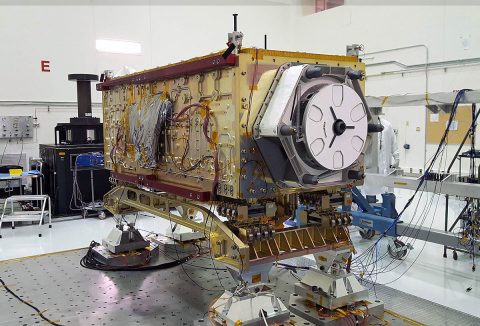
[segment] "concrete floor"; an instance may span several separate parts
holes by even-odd
[[[450,251],[448,259],[442,258],[443,250],[441,246],[416,240],[413,244],[414,248],[403,261],[392,264],[395,268],[387,273],[378,275],[377,282],[414,295],[452,308],[475,316],[480,318],[480,271],[472,272],[472,260],[468,255],[459,253],[459,259],[455,262]],[[19,226],[13,229],[7,226],[2,229],[3,237],[0,241],[0,261],[10,259],[74,249],[88,246],[91,240],[99,241],[108,234],[114,223],[112,218],[101,220],[94,218],[85,219],[70,219],[64,220],[54,219],[53,228],[43,227],[43,236],[38,238],[38,226]],[[424,194],[419,205],[419,211],[429,203],[433,204],[425,215],[424,225],[439,229],[443,229],[444,203],[444,197]],[[137,228],[163,234],[169,225],[168,221],[146,215],[139,215],[137,221]],[[374,243],[377,237],[372,240],[365,240],[361,238],[356,230],[352,228],[352,239],[359,253]],[[413,192],[405,190],[396,190],[397,198],[397,209],[401,209]],[[462,201],[450,201],[451,221],[462,208]],[[407,222],[413,217],[416,222],[420,214],[414,215],[415,203],[409,208],[402,219]],[[386,242],[383,238],[379,243],[379,253],[385,252]],[[390,263],[391,259],[385,259],[380,264]],[[403,242],[412,241],[403,238]],[[465,291],[471,286],[471,291]]]

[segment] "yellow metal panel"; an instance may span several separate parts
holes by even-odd
[[[205,111],[201,110],[192,110],[188,121],[181,121],[168,128],[165,143],[165,155],[159,165],[153,169],[143,167],[134,156],[132,142],[128,139],[129,129],[128,107],[136,103],[145,103],[157,93],[169,98],[174,103],[174,112],[178,113],[186,106],[193,103],[201,103],[208,105],[210,114],[209,130],[215,137],[220,167],[219,182],[223,196],[238,198],[245,197],[240,193],[239,180],[241,170],[240,153],[241,136],[247,134],[244,125],[250,112],[248,120],[250,127],[254,120],[276,69],[281,65],[288,62],[297,62],[313,64],[325,64],[342,67],[349,66],[355,69],[364,69],[364,64],[354,57],[255,49],[242,49],[238,57],[239,66],[145,84],[116,86],[103,93],[105,148],[105,163],[107,168],[122,173],[132,173],[144,175],[155,175],[159,181],[176,184],[196,190],[211,191],[215,173],[213,164],[214,146],[206,141],[202,131]],[[192,62],[217,55],[218,52],[177,63]],[[187,169],[204,159],[197,169],[183,173],[181,165]],[[173,65],[168,65],[147,71],[159,70]],[[270,180],[268,173],[264,168],[265,179]],[[184,155],[188,144],[188,154]],[[116,164],[111,159],[115,157]],[[118,137],[121,130],[123,134]],[[263,83],[257,84],[262,79]]]

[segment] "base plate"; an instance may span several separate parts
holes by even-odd
[[[151,242],[150,246],[146,248],[124,253],[117,254],[111,253],[108,249],[101,245],[92,248],[93,254],[96,260],[102,263],[110,266],[127,267],[143,265],[149,260],[157,258],[159,253],[159,248],[158,244]]]
[[[290,313],[284,304],[269,290],[262,290],[262,285],[255,290],[252,286],[251,293],[240,296],[234,296],[230,291],[226,291],[211,307],[213,317],[211,318],[220,325],[232,326],[236,326],[240,324],[243,326],[265,326],[265,321],[269,324],[279,324],[288,322]]]
[[[109,272],[84,269],[78,264],[88,249],[79,250],[0,262],[0,275],[7,285],[25,300],[38,307],[48,317],[62,325],[89,326],[108,325],[187,326],[204,319],[202,326],[209,325],[207,313],[208,308],[226,289],[230,289],[236,285],[224,265],[213,261],[208,254],[193,259],[182,266],[160,271],[148,272]],[[384,301],[386,308],[427,325],[480,325],[480,319],[405,293],[383,286],[376,286],[375,291],[377,296]],[[0,287],[0,304],[3,325],[41,325],[45,323],[31,308],[21,303]],[[271,282],[275,284],[274,291],[286,306],[297,279],[286,269],[273,267],[270,274]],[[300,257],[285,262],[293,265],[304,266],[308,265],[304,258]],[[166,251],[169,256],[176,258],[185,255],[181,248]],[[161,253],[154,263],[158,264],[170,260]],[[296,314],[291,314],[291,320],[299,319]],[[302,276],[300,270],[297,278]],[[375,296],[372,289],[371,296]]]
[[[366,303],[366,306],[360,304],[354,307],[350,307],[349,309],[344,309],[329,311],[315,308],[313,304],[308,304],[308,302],[297,294],[290,294],[289,308],[292,313],[297,315],[315,325],[332,326],[343,326],[352,324],[358,320],[360,325],[376,325],[384,320],[384,304],[378,300]],[[409,325],[400,320],[396,320],[389,324],[394,326]],[[365,315],[366,324],[363,324],[364,317]]]

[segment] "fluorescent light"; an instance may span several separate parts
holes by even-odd
[[[136,42],[106,39],[96,39],[96,50],[100,52],[112,53],[127,54],[137,54],[135,55],[141,54],[141,44]]]

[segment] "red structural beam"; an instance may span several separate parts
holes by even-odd
[[[96,90],[101,91],[108,90],[112,87],[127,84],[137,84],[148,83],[180,77],[186,75],[191,75],[237,65],[238,56],[234,55],[230,55],[225,59],[220,55],[215,55],[206,57],[154,69],[143,72],[112,79],[96,85]]]
[[[161,182],[157,180],[154,175],[132,175],[124,174],[112,171],[111,176],[115,179],[143,186],[154,189],[158,191],[165,192],[186,198],[197,201],[206,202],[211,199],[211,191],[202,191],[194,190],[179,186]]]

